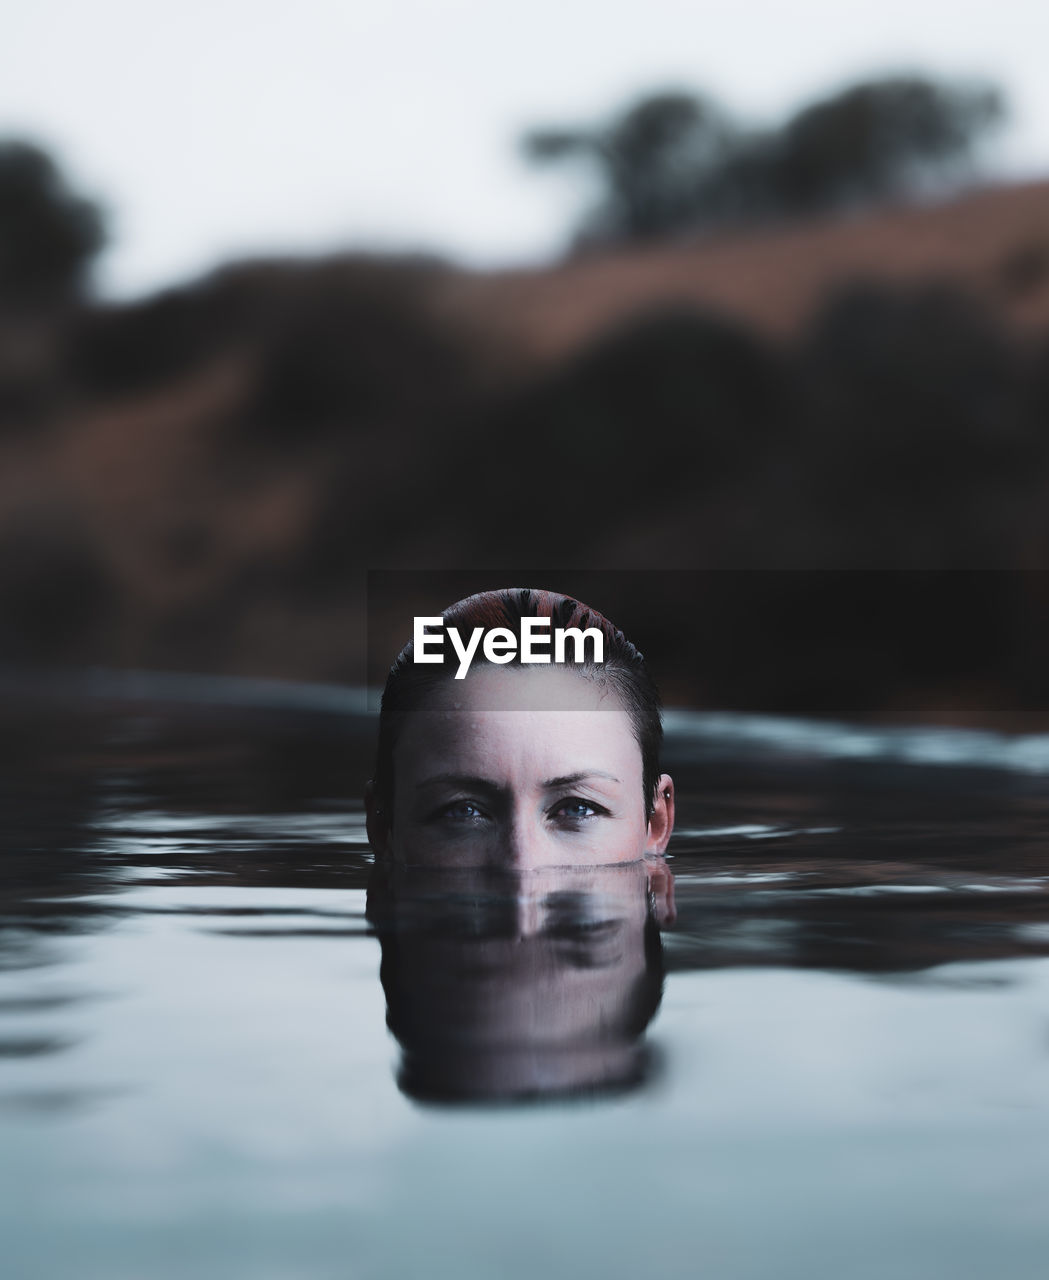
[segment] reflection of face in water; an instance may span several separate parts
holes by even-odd
[[[403,725],[393,755],[394,785],[390,812],[382,813],[372,804],[368,829],[377,851],[399,863],[432,866],[488,866],[522,871],[554,866],[591,866],[634,861],[664,851],[673,824],[673,784],[666,774],[659,778],[652,814],[647,814],[641,754],[631,719],[613,691],[570,670],[481,667],[462,681],[448,681],[437,687]]]
[[[647,1057],[639,1040],[661,1001],[663,970],[658,922],[669,912],[670,880],[665,867],[634,863],[615,866],[515,873],[481,869],[436,871],[379,864],[369,894],[368,912],[382,940],[381,977],[387,1001],[388,1025],[403,1048],[399,1083],[407,1094],[425,1100],[496,1101],[630,1088],[644,1079]]]
[[[671,915],[671,880],[662,857],[673,826],[673,782],[658,772],[658,698],[636,650],[607,621],[573,601],[527,590],[470,598],[445,613],[464,625],[512,622],[514,610],[545,606],[584,625],[602,625],[616,669],[579,666],[475,666],[464,681],[421,675],[406,651],[397,659],[384,692],[376,776],[368,795],[368,831],[378,858],[367,911],[380,937],[389,1026],[403,1047],[400,1084],[409,1095],[429,1100],[492,1101],[628,1088],[643,1079],[646,1058],[640,1039],[660,1002],[663,974],[659,924]]]

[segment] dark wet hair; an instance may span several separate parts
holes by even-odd
[[[628,714],[641,752],[646,817],[651,817],[660,773],[659,761],[663,735],[660,697],[640,651],[602,614],[575,599],[554,592],[528,588],[509,588],[478,593],[452,604],[442,612],[443,625],[457,627],[461,634],[470,634],[474,628],[506,627],[517,633],[522,617],[550,617],[552,628],[597,628],[604,639],[604,661],[600,664],[593,662],[592,645],[584,646],[582,660],[563,663],[574,668],[582,675],[613,690]],[[399,653],[387,676],[380,712],[378,746],[374,785],[378,803],[388,816],[392,812],[394,748],[403,724],[437,686],[454,677],[455,663],[415,664],[412,640]],[[521,665],[517,654],[510,665]],[[484,660],[480,652],[474,663]]]

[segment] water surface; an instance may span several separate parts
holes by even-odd
[[[313,691],[275,703],[230,684],[224,697],[144,687],[127,696],[8,698],[0,753],[4,890],[0,955],[0,1229],[7,1275],[111,1280],[183,1278],[632,1276],[791,1277],[1039,1277],[1049,1248],[1049,757],[1043,741],[941,732],[905,734],[754,719],[670,716],[668,752],[679,795],[672,917],[653,930],[652,901],[605,884],[413,886],[415,910],[390,921],[376,892],[358,795],[370,763],[372,722]],[[590,1019],[609,1033],[589,1058],[563,1038]],[[500,1023],[530,1028],[534,1052],[507,1035],[476,1036]]]

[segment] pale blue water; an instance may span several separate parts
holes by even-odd
[[[398,937],[391,990],[423,1027],[416,1048],[426,1072],[434,1036],[487,999],[495,1019],[512,1007],[538,1027],[563,997],[565,1018],[585,1019],[612,984],[636,994],[641,968],[664,994],[646,1029],[596,1056],[455,1052],[439,1062],[464,1094],[454,1106],[419,1101],[387,1020],[378,939],[365,914],[371,869],[357,796],[370,762],[372,724],[345,697],[226,684],[184,700],[188,687],[140,686],[136,697],[11,702],[2,752],[4,934],[0,957],[0,1233],[4,1276],[91,1280],[297,1280],[301,1277],[663,1277],[1043,1280],[1049,1248],[1049,754],[1043,741],[945,732],[895,733],[759,719],[669,716],[668,757],[682,799],[672,861],[677,919],[631,968],[635,931],[604,889],[545,894],[542,959],[519,966],[520,902],[496,887],[425,887],[421,909]],[[491,1085],[513,1078],[534,1101],[493,1103]],[[611,1071],[614,1089],[586,1087]]]

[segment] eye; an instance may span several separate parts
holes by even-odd
[[[574,825],[596,817],[608,814],[608,810],[594,802],[589,801],[573,796],[558,801],[549,812],[549,817],[555,821],[567,825]]]
[[[471,800],[465,799],[459,799],[441,807],[434,813],[433,820],[465,824],[472,823],[486,819],[487,815],[478,804]]]

